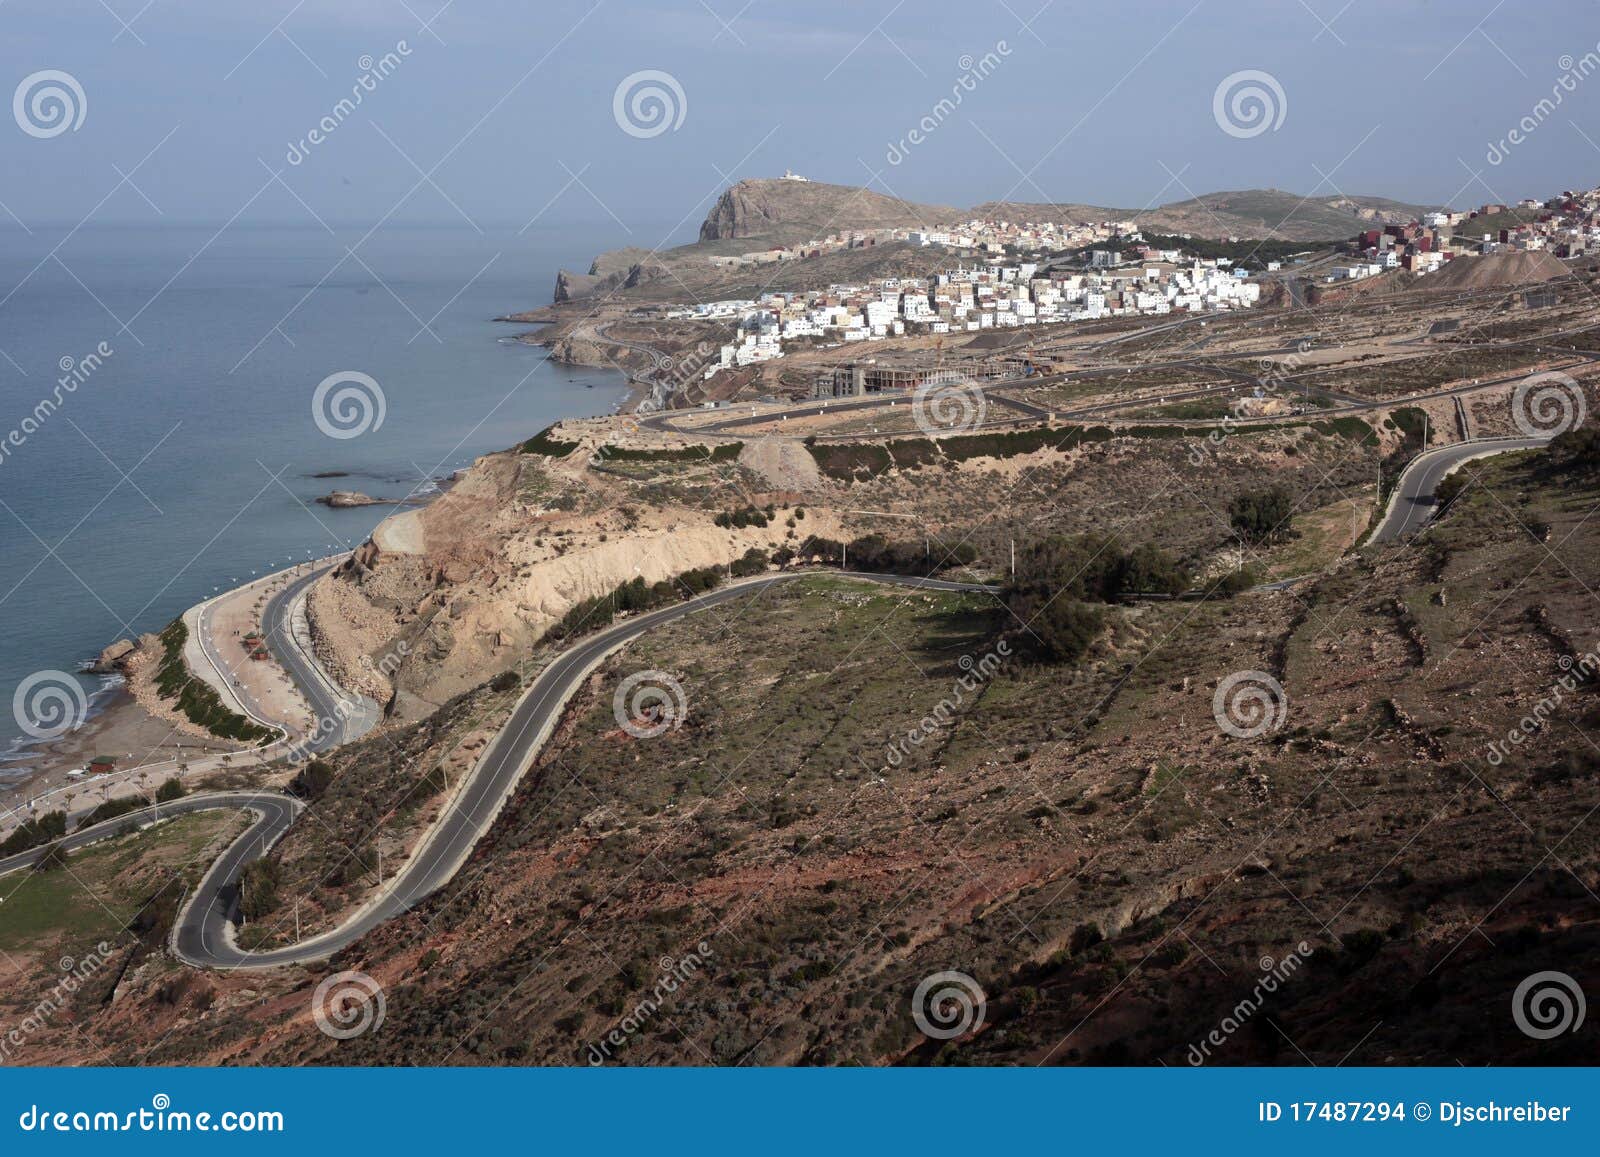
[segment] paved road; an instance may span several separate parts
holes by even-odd
[[[317,569],[290,584],[266,605],[262,623],[268,648],[278,663],[286,670],[305,696],[317,721],[310,733],[298,746],[313,753],[328,750],[361,737],[377,725],[382,709],[371,699],[346,693],[331,682],[309,653],[302,615],[296,615],[302,595],[333,566]],[[296,633],[297,618],[301,629]]]
[[[179,919],[172,942],[178,958],[193,966],[235,969],[272,967],[322,960],[379,925],[403,913],[451,880],[485,833],[558,722],[565,703],[584,680],[609,655],[652,628],[758,593],[799,574],[771,575],[728,586],[680,604],[637,616],[571,646],[534,679],[504,726],[458,790],[447,811],[382,893],[338,927],[288,947],[259,952],[248,952],[234,945],[231,933],[236,880],[246,864],[265,852],[288,828],[298,810],[291,801],[277,811],[260,801],[287,799],[276,795],[247,796],[263,818],[210,869]],[[948,591],[990,591],[997,588],[935,579],[852,573],[848,577],[911,587]]]
[[[140,809],[92,826],[78,829],[57,842],[69,852],[123,832],[129,825],[142,826],[179,815],[217,809],[248,810],[256,814],[257,822],[232,846],[219,863],[239,852],[239,864],[257,857],[264,838],[268,847],[289,825],[303,806],[298,800],[275,792],[221,792],[197,794],[173,801]],[[31,866],[47,851],[45,846],[0,860],[0,876]]]
[[[1548,444],[1548,438],[1505,438],[1467,442],[1429,451],[1417,457],[1402,474],[1384,518],[1372,535],[1371,542],[1387,542],[1399,540],[1418,532],[1436,513],[1434,497],[1440,484],[1451,471],[1468,460],[1516,450],[1537,448]]]

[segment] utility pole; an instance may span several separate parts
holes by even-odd
[[[1013,536],[1010,541],[1010,570],[1012,581],[1015,582],[1016,574],[1015,541]]]

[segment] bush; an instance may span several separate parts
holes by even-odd
[[[1087,652],[1104,628],[1103,612],[1099,608],[1067,598],[1055,598],[1025,619],[1037,653],[1051,663],[1074,663]]]
[[[170,802],[181,798],[187,794],[186,789],[176,777],[164,781],[157,790],[155,797],[157,803]]]
[[[320,760],[313,760],[300,769],[288,786],[289,793],[310,803],[318,799],[327,791],[334,778],[334,768],[329,764]]]
[[[774,507],[768,506],[764,511],[751,506],[739,510],[719,512],[714,518],[714,525],[725,528],[766,527],[775,515]]]
[[[86,814],[80,822],[80,827],[86,827],[114,819],[140,809],[145,805],[143,801],[135,797],[127,797],[114,800],[109,800],[97,806]]]
[[[21,824],[5,841],[0,842],[0,858],[27,851],[60,838],[66,834],[66,812],[56,810]]]
[[[526,454],[540,454],[555,458],[564,457],[579,448],[579,443],[562,441],[551,436],[553,424],[520,445],[520,452]]]
[[[156,685],[161,698],[175,700],[178,708],[187,718],[219,737],[265,744],[273,738],[273,732],[226,708],[216,690],[190,673],[183,659],[183,649],[188,637],[188,628],[180,617],[169,624],[158,637],[163,649],[161,662],[156,673]]]
[[[1287,537],[1290,531],[1294,504],[1291,496],[1285,488],[1275,486],[1264,490],[1244,492],[1236,496],[1230,504],[1229,511],[1231,524],[1242,540],[1249,543],[1263,543]]]
[[[1588,424],[1554,437],[1546,452],[1554,464],[1561,468],[1584,472],[1594,472],[1600,469],[1600,426]]]
[[[240,911],[246,920],[259,920],[271,913],[279,904],[278,888],[281,881],[281,869],[276,860],[262,859],[253,862],[246,867],[240,877],[239,890]]]
[[[758,548],[752,547],[739,559],[734,561],[730,567],[730,573],[735,577],[748,577],[764,573],[769,567],[769,558],[766,552]]]
[[[646,584],[642,577],[637,577],[615,588],[610,594],[584,600],[570,608],[560,621],[549,629],[542,641],[548,643],[557,642],[599,630],[611,624],[618,613],[646,611],[687,599],[714,589],[722,583],[724,575],[720,568],[706,567],[683,572],[675,580]],[[754,565],[754,559],[760,558],[760,569],[766,569],[766,556],[755,547],[730,566],[730,572],[737,574],[758,572],[736,569]]]

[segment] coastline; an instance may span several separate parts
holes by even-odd
[[[117,772],[232,753],[249,752],[249,748],[198,732],[190,725],[166,717],[141,703],[134,687],[134,671],[99,673],[103,685],[88,692],[89,708],[81,725],[64,735],[43,740],[17,735],[0,755],[0,828],[36,798],[66,791],[97,801],[108,791],[117,795],[128,777],[116,773],[113,785],[100,778],[69,776],[68,772],[86,768],[92,757],[105,756],[117,759]],[[371,505],[403,505],[408,512],[418,510],[450,491],[459,471],[420,486],[403,500],[381,499]],[[265,576],[201,599],[182,613],[188,622],[199,609],[240,595],[270,580]],[[633,407],[648,391],[641,391],[627,372],[622,370],[628,388],[612,412]],[[92,658],[78,657],[69,667],[87,676]],[[620,366],[601,361],[584,368],[621,370]],[[595,409],[562,415],[558,420],[594,415]],[[211,672],[192,669],[191,673],[212,684]],[[344,471],[331,471],[326,477],[349,477]],[[521,341],[522,334],[508,340]]]

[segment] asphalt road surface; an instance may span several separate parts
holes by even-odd
[[[1543,447],[1548,444],[1548,438],[1506,438],[1462,443],[1426,452],[1414,460],[1402,474],[1384,519],[1372,535],[1371,542],[1396,542],[1414,534],[1429,522],[1436,512],[1434,497],[1444,478],[1460,464],[1471,459],[1505,452]]]
[[[257,814],[257,821],[217,863],[222,863],[240,849],[239,867],[249,859],[257,858],[264,838],[266,848],[286,829],[303,806],[299,801],[275,792],[222,792],[198,794],[133,811],[93,826],[78,829],[56,842],[70,852],[120,833],[130,826],[142,827],[163,819],[208,810],[249,810]],[[44,855],[47,847],[40,847],[0,860],[0,875],[30,867]]]
[[[340,690],[331,684],[297,642],[293,629],[292,612],[296,599],[333,567],[322,567],[291,583],[268,603],[263,614],[263,628],[267,645],[275,660],[286,670],[305,696],[318,722],[299,746],[310,752],[326,751],[358,738],[377,725],[380,706],[365,697],[341,695]]]
[[[572,645],[537,676],[439,820],[409,860],[376,897],[340,926],[287,947],[253,953],[235,946],[232,934],[237,879],[246,864],[262,855],[287,830],[296,813],[292,801],[276,812],[263,800],[286,800],[274,795],[245,797],[257,802],[245,805],[267,814],[209,870],[180,917],[172,941],[178,957],[193,966],[231,969],[272,967],[323,960],[381,924],[409,910],[453,877],[493,821],[559,720],[564,704],[581,683],[608,655],[649,630],[687,616],[704,613],[724,603],[754,595],[797,574],[776,574],[726,587],[673,606],[640,615]],[[947,591],[991,591],[997,588],[935,579],[851,573],[849,577],[910,587]]]

